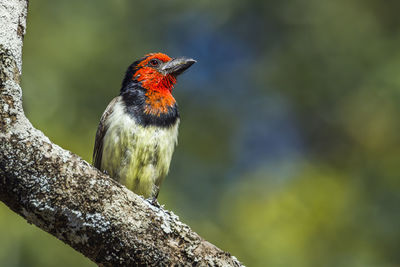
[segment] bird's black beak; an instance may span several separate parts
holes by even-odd
[[[183,58],[175,58],[165,64],[162,68],[162,69],[165,73],[166,74],[170,74],[175,76],[175,77],[181,74],[186,70],[197,61],[193,59]]]

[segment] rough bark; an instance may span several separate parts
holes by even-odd
[[[21,54],[26,25],[27,7],[27,0],[0,0],[0,200],[28,221],[55,236],[101,266],[135,266],[139,265],[154,266],[188,265],[207,266],[242,266],[237,259],[203,239],[186,225],[179,221],[178,217],[171,212],[152,205],[96,169],[76,155],[54,144],[40,131],[34,128],[25,116],[22,107],[22,91],[19,85],[22,63]]]

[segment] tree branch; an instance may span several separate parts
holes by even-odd
[[[48,232],[69,245],[101,266],[128,266],[143,265],[150,266],[177,265],[242,266],[237,259],[203,239],[184,224],[173,213],[148,203],[77,156],[52,143],[43,133],[33,127],[24,114],[22,107],[22,91],[19,85],[22,63],[21,54],[26,25],[27,7],[27,0],[0,0],[0,200],[29,222]]]

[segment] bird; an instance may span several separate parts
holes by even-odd
[[[180,116],[177,103],[172,94],[172,90],[177,81],[177,77],[194,64],[196,60],[184,57],[172,58],[162,53],[150,53],[135,61],[128,67],[123,80],[119,95],[110,102],[101,117],[96,134],[93,155],[93,166],[106,173],[135,193],[147,199],[157,200],[161,184],[168,172],[174,149],[177,144]]]

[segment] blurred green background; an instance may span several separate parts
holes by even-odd
[[[27,31],[24,44],[23,81],[25,111],[32,123],[56,143],[90,161],[95,133],[100,116],[110,100],[118,94],[123,75],[129,64],[149,52],[164,52],[172,56],[189,56],[199,61],[179,79],[174,94],[180,106],[181,118],[179,145],[174,155],[170,172],[161,190],[159,201],[206,239],[236,256],[247,266],[400,266],[400,122],[400,36],[399,1],[361,0],[249,1],[190,1],[180,0],[150,1],[106,0],[88,1],[60,1],[39,0],[30,2]],[[29,224],[0,204],[0,266],[96,266],[81,255],[46,233]]]

